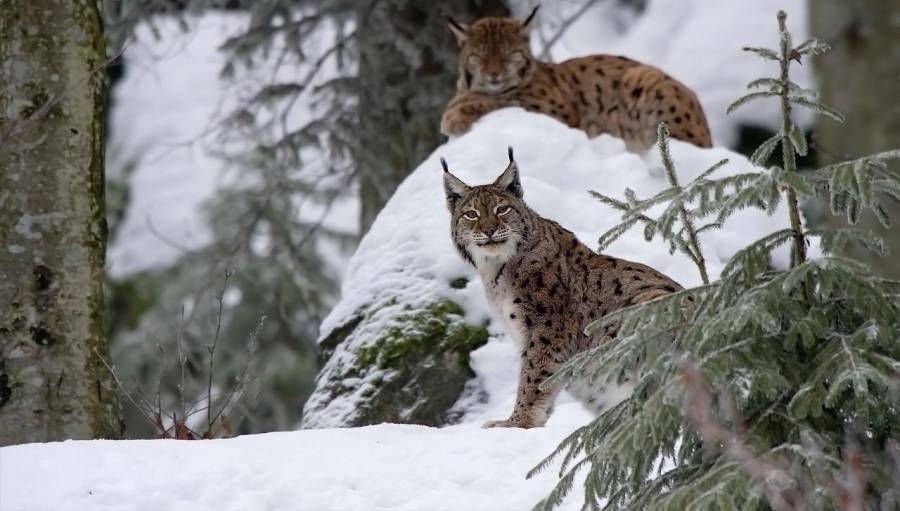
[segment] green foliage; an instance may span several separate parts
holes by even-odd
[[[898,150],[798,174],[795,155],[807,152],[806,140],[791,118],[791,106],[805,107],[839,120],[840,116],[788,79],[790,62],[826,50],[813,39],[793,48],[785,23],[786,15],[779,13],[781,49],[747,48],[750,52],[781,65],[782,77],[757,79],[749,86],[766,89],[740,98],[731,109],[758,99],[778,98],[782,105],[782,130],[759,147],[752,160],[761,166],[781,143],[783,164],[714,180],[715,166],[684,187],[678,185],[667,149],[665,129],[660,130],[660,147],[671,187],[644,201],[627,190],[624,201],[594,194],[603,202],[623,212],[622,222],[600,239],[601,249],[640,223],[648,240],[657,234],[696,263],[702,274],[703,253],[695,233],[723,225],[734,211],[749,207],[774,212],[779,204],[786,203],[791,226],[753,242],[735,254],[714,282],[611,313],[589,326],[589,330],[621,322],[617,340],[579,354],[564,366],[556,378],[588,377],[601,381],[632,379],[634,394],[570,435],[532,473],[545,469],[561,457],[560,482],[537,509],[552,509],[572,490],[577,474],[584,473],[585,509],[841,509],[849,501],[869,508],[893,509],[900,504],[900,341],[900,283],[873,277],[862,264],[839,255],[849,242],[884,254],[885,244],[874,234],[852,230],[808,230],[800,224],[797,197],[829,199],[833,212],[856,218],[864,208],[889,221],[878,200],[884,197],[899,199],[900,177],[888,171],[885,160],[900,157]],[[790,268],[772,269],[771,252],[788,243],[794,250]],[[815,259],[806,258],[806,243],[815,238],[825,254]],[[645,215],[651,206],[667,205],[656,219]]]

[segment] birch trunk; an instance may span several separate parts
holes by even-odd
[[[107,232],[104,214],[104,152],[105,48],[98,0],[4,0],[0,13],[0,445],[70,439],[111,438],[121,434],[118,404],[101,357],[109,358],[104,319],[103,276]]]

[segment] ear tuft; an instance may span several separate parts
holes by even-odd
[[[441,158],[441,164],[444,170],[443,177],[444,187],[448,210],[453,213],[455,206],[462,196],[469,192],[470,187],[451,173],[445,160]]]
[[[511,146],[508,146],[508,155],[509,161],[510,163],[514,162],[514,158],[513,149]]]
[[[523,21],[522,26],[523,29],[527,28],[532,21],[535,16],[540,8],[540,4],[538,4],[532,11],[527,18]]]
[[[521,199],[524,193],[520,181],[518,167],[513,158],[512,148],[509,146],[508,151],[510,161],[507,167],[501,175],[497,178],[493,184],[501,188],[515,196]]]
[[[461,46],[465,44],[467,37],[467,26],[459,23],[451,17],[447,16],[446,18],[448,26],[456,38],[457,42]]]

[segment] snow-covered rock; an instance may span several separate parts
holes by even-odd
[[[536,212],[561,223],[589,246],[618,221],[620,216],[588,195],[589,188],[619,197],[627,186],[643,198],[667,187],[656,150],[640,156],[626,152],[621,140],[606,136],[593,139],[550,118],[516,108],[498,111],[480,119],[469,133],[438,148],[403,182],[377,219],[348,266],[340,302],[323,323],[321,342],[326,362],[317,379],[317,389],[304,408],[303,427],[344,427],[383,422],[420,422],[423,401],[435,396],[438,402],[429,404],[427,424],[440,424],[464,414],[463,421],[477,418],[506,418],[512,407],[517,366],[516,349],[502,331],[490,323],[483,287],[473,269],[462,262],[451,243],[439,157],[445,158],[456,175],[471,185],[491,182],[506,167],[506,146],[513,146],[520,167],[526,201]],[[770,217],[761,212],[748,210],[733,216],[721,231],[707,231],[702,238],[711,277],[716,277],[728,258],[750,241],[788,225],[787,212],[780,210]],[[671,255],[663,241],[647,243],[640,228],[625,235],[608,250],[608,254],[648,264],[689,287],[700,283],[699,275],[690,260],[679,254]],[[672,151],[681,179],[685,183],[724,157],[731,160],[717,175],[750,171],[747,159],[724,148],[702,149],[673,140]],[[491,340],[471,354],[471,365],[476,375],[464,392],[460,382],[469,378],[467,350],[483,343],[485,323]],[[418,379],[414,373],[425,368],[435,371],[434,377]],[[787,264],[786,251],[775,264]],[[449,396],[454,393],[461,399],[455,406]]]

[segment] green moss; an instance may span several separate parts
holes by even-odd
[[[392,326],[377,340],[369,346],[357,350],[358,362],[363,366],[375,365],[380,368],[399,367],[430,353],[455,353],[459,358],[462,365],[468,365],[469,353],[487,341],[488,334],[485,326],[474,326],[467,323],[464,318],[464,312],[460,306],[450,300],[441,300],[423,310],[400,315]]]
[[[450,281],[451,288],[456,289],[463,289],[468,285],[469,279],[465,277],[459,277]]]

